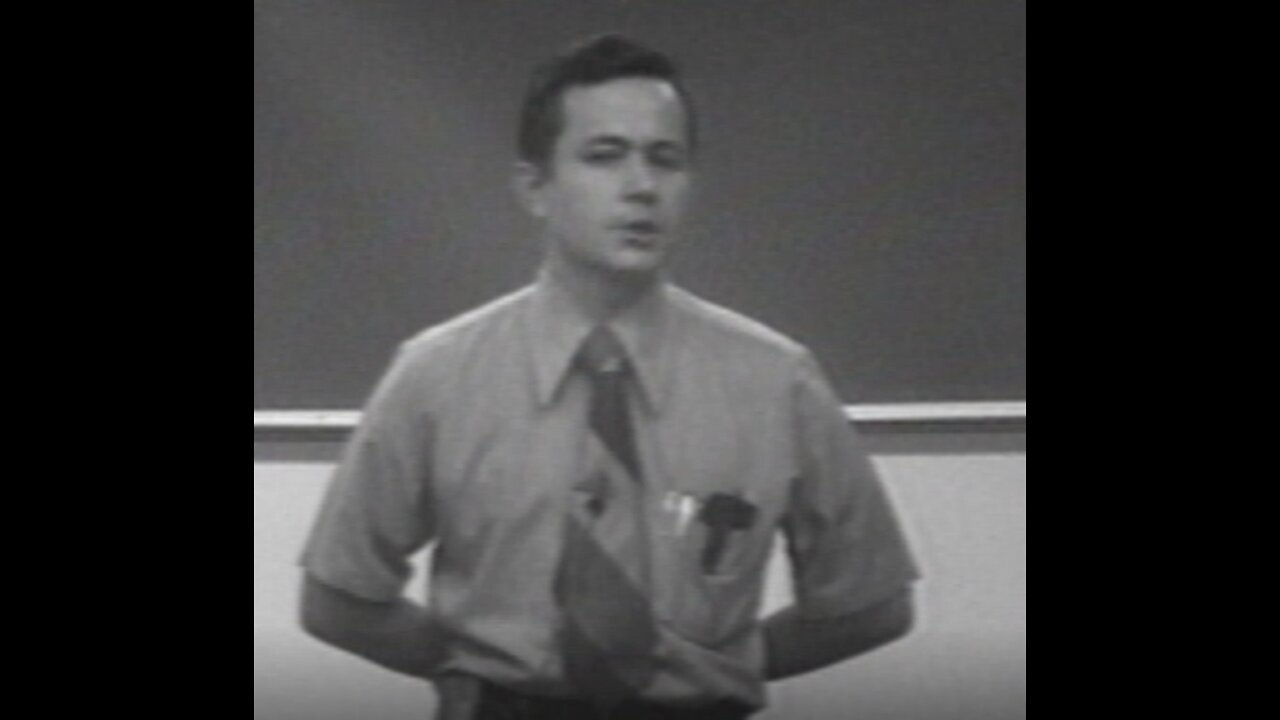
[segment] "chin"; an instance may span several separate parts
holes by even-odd
[[[653,257],[637,258],[629,258],[610,263],[607,269],[614,274],[638,279],[657,275],[665,266],[665,259],[661,254]]]

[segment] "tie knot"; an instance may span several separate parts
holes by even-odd
[[[627,354],[625,348],[615,334],[606,326],[598,326],[586,337],[578,356],[579,362],[586,371],[593,373],[616,373],[627,370]]]

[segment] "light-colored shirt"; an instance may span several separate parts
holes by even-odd
[[[639,390],[631,408],[645,491],[653,609],[660,623],[659,674],[642,697],[671,704],[730,699],[764,706],[764,640],[758,623],[767,564],[778,532],[787,539],[798,606],[807,618],[838,617],[887,600],[919,576],[877,475],[827,381],[806,349],[768,328],[666,283],[610,322],[631,360]],[[449,651],[440,672],[466,672],[518,690],[552,695],[567,694],[557,640],[561,616],[553,591],[567,509],[584,470],[580,450],[587,430],[588,382],[570,366],[593,324],[546,272],[533,285],[424,333],[405,343],[365,409],[362,425],[349,443],[304,553],[303,566],[317,581],[367,600],[398,599],[411,575],[409,556],[435,541],[428,602]],[[700,511],[716,494],[740,498],[754,508],[751,527],[729,532],[719,560],[709,571],[704,555],[712,534]]]

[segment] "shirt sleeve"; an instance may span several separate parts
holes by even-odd
[[[840,402],[811,355],[804,353],[793,388],[796,466],[800,472],[794,483],[784,526],[793,573],[797,606],[803,616],[814,619],[834,618],[862,610],[890,598],[919,578],[919,572],[883,486],[855,429],[844,413]]]
[[[346,447],[304,549],[300,564],[311,577],[329,586],[372,601],[392,601],[399,598],[411,574],[410,557],[433,539],[435,525],[429,490],[433,434],[423,386],[402,350],[365,408],[361,424]]]

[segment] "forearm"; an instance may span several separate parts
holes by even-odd
[[[862,611],[841,617],[817,620],[803,618],[795,606],[781,611],[768,618],[764,624],[767,653],[766,679],[772,681],[781,680],[814,671],[865,654],[905,636],[913,625],[913,611],[909,592]]]
[[[406,600],[401,600],[380,613],[369,613],[367,622],[362,623],[358,631],[345,635],[346,644],[342,648],[395,672],[417,677],[426,677],[437,664],[439,650],[438,643],[433,642],[433,624],[424,608]]]
[[[303,625],[308,632],[320,640],[396,672],[416,677],[428,677],[438,665],[443,651],[438,637],[439,632],[428,611],[420,605],[403,599],[389,603],[376,603],[356,598],[308,579],[304,588]]]

